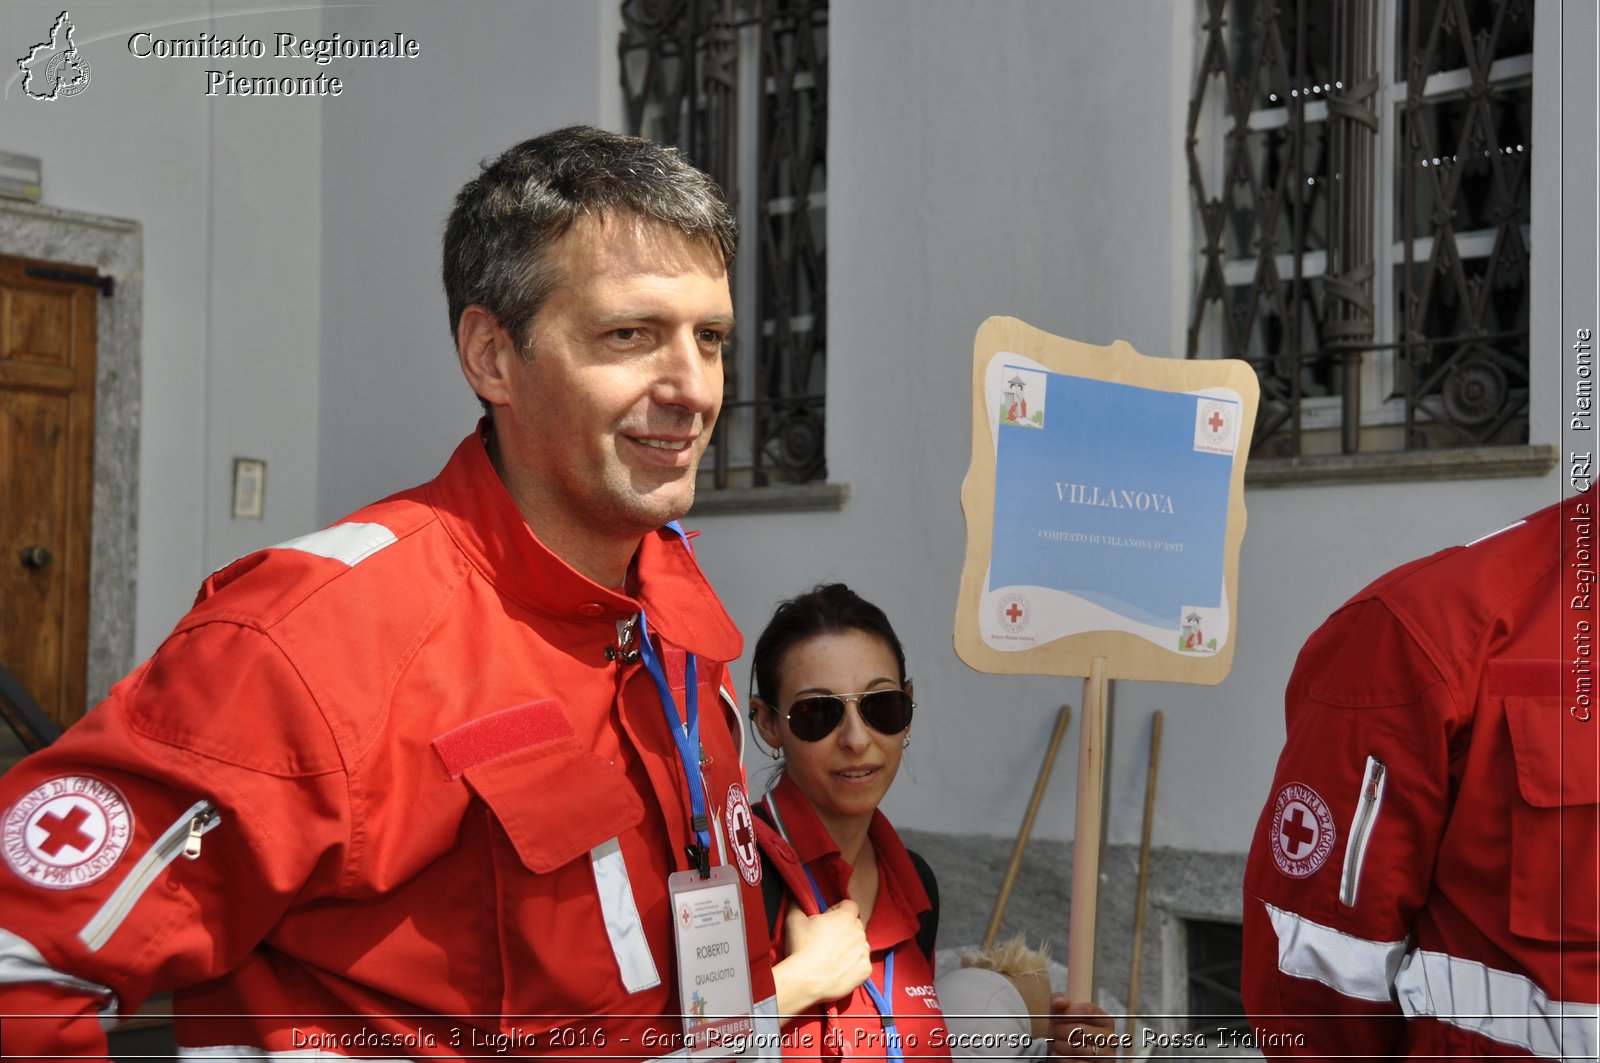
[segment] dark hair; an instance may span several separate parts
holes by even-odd
[[[843,583],[820,584],[797,597],[781,602],[755,644],[752,665],[754,684],[753,694],[776,708],[780,669],[785,655],[792,647],[817,635],[860,631],[880,637],[895,656],[899,672],[899,682],[904,685],[906,678],[905,657],[901,643],[883,610],[866,600]]]
[[[687,162],[676,149],[651,141],[576,125],[527,140],[505,151],[459,191],[444,233],[442,270],[453,340],[464,310],[475,303],[486,308],[521,346],[527,343],[529,325],[561,280],[549,260],[548,251],[582,214],[622,213],[672,226],[718,250],[730,270],[737,242],[737,224],[720,189],[710,177]]]

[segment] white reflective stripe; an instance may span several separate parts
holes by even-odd
[[[736,700],[726,685],[719,687],[719,694],[723,701],[732,712],[734,719],[739,722],[735,726],[738,742],[738,758],[741,765],[743,764],[746,745],[746,727],[740,714]]]
[[[78,937],[90,951],[98,951],[121,925],[137,902],[165,868],[177,858],[188,838],[192,822],[203,813],[210,813],[211,817],[201,828],[202,834],[216,827],[222,820],[209,801],[202,800],[191,806],[157,839],[127,874],[121,883],[79,933]]]
[[[0,986],[11,984],[44,983],[76,990],[101,998],[103,1002],[98,1009],[98,1023],[103,1030],[109,1031],[121,1023],[118,1000],[113,990],[108,987],[73,976],[51,967],[32,944],[15,934],[0,927]]]
[[[782,1059],[782,1035],[777,998],[775,994],[755,1004],[753,1009],[754,1027],[753,1047],[748,1058],[767,1059]]]
[[[348,566],[353,566],[398,540],[386,526],[374,523],[344,523],[278,544],[273,549],[297,550],[340,561]]]
[[[0,927],[0,985],[34,983],[45,983],[72,988],[97,996],[114,998],[113,991],[108,987],[73,976],[51,967],[38,950],[25,939]]]
[[[617,838],[613,838],[591,849],[590,856],[606,929],[624,986],[632,994],[661,984],[638,911],[625,861]]]
[[[1600,1005],[1551,1000],[1539,987],[1524,975],[1490,968],[1481,963],[1426,950],[1415,950],[1406,956],[1394,981],[1402,1011],[1408,1016],[1424,1016],[1477,1034],[1497,1042],[1522,1048],[1536,1056],[1554,1059],[1594,1059],[1600,1047],[1597,1023],[1600,1019]]]
[[[720,865],[729,863],[728,850],[722,823],[722,816],[709,814],[716,846],[716,862]],[[704,780],[701,784],[704,788]]]
[[[1374,941],[1357,937],[1272,906],[1263,902],[1278,939],[1279,970],[1287,975],[1315,980],[1346,996],[1371,1001],[1391,1001],[1391,986],[1405,952],[1406,940]]]
[[[1497,530],[1477,538],[1464,544],[1464,547],[1471,547],[1488,540],[1513,529],[1520,527],[1527,522],[1524,518]]]

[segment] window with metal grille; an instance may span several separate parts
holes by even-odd
[[[1223,1030],[1248,1031],[1249,1025],[1245,1015],[1241,992],[1242,928],[1239,924],[1196,919],[1186,921],[1186,945],[1188,961],[1188,1029],[1213,1033]]]
[[[674,145],[721,183],[738,212],[743,240],[733,279],[737,329],[727,357],[722,415],[701,470],[702,488],[762,487],[824,479],[826,288],[825,218],[828,0],[623,0],[624,31],[618,48],[629,131]]]
[[[1263,391],[1252,453],[1269,457],[1524,444],[1528,438],[1529,284],[1533,0],[1203,0],[1199,60],[1188,120],[1187,150],[1200,253],[1187,356],[1244,358],[1257,369]]]

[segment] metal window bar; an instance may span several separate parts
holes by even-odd
[[[1256,368],[1263,388],[1253,452],[1281,456],[1304,453],[1308,436],[1302,415],[1309,401],[1338,403],[1340,451],[1364,450],[1362,416],[1389,401],[1404,406],[1404,430],[1398,445],[1411,449],[1527,441],[1529,192],[1533,0],[1203,0],[1202,39],[1185,140],[1201,255],[1186,354],[1243,358]],[[1404,101],[1387,109],[1377,48],[1389,26],[1394,29],[1396,90]],[[1383,376],[1365,371],[1364,363],[1379,352],[1395,366],[1390,393],[1372,393]],[[1458,235],[1493,231],[1493,249],[1473,258]],[[1381,196],[1396,198],[1394,240],[1387,240]],[[1376,161],[1388,155],[1380,136],[1394,137],[1394,170],[1379,173]],[[1393,334],[1381,338],[1377,327],[1390,319],[1387,300],[1393,300]],[[1221,165],[1207,172],[1204,148],[1219,154]]]
[[[1406,0],[1402,41],[1406,94],[1399,118],[1401,172],[1400,229],[1404,249],[1398,293],[1402,361],[1396,377],[1405,401],[1406,448],[1527,442],[1528,434],[1529,243],[1523,233],[1530,224],[1531,76],[1496,81],[1491,74],[1497,59],[1532,50],[1533,0]],[[1457,244],[1456,234],[1478,227],[1480,215],[1495,232],[1495,248],[1470,272]],[[1470,79],[1464,91],[1429,96],[1430,76],[1464,67]],[[1431,253],[1424,269],[1416,260],[1415,247],[1431,236]]]
[[[1212,1031],[1220,1029],[1248,1030],[1241,990],[1242,944],[1242,927],[1238,924],[1196,919],[1186,921],[1189,1029]]]
[[[718,180],[734,203],[745,190],[738,188],[739,139],[739,63],[757,63],[755,227],[747,230],[742,256],[756,256],[756,325],[742,324],[737,342],[756,345],[754,357],[745,362],[752,379],[742,390],[738,357],[725,360],[725,401],[709,454],[711,485],[718,488],[800,482],[824,478],[824,404],[826,365],[826,253],[824,237],[827,121],[827,0],[623,0],[624,31],[618,45],[629,130],[676,145]],[[754,27],[758,48],[741,49],[741,34]],[[748,431],[748,439],[729,439],[733,431]]]

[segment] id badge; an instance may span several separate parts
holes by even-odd
[[[696,871],[674,872],[668,880],[676,933],[678,982],[686,1047],[696,1056],[721,1058],[744,1053],[754,1034],[753,1004],[740,876],[730,865],[712,867],[710,878],[701,879]]]

